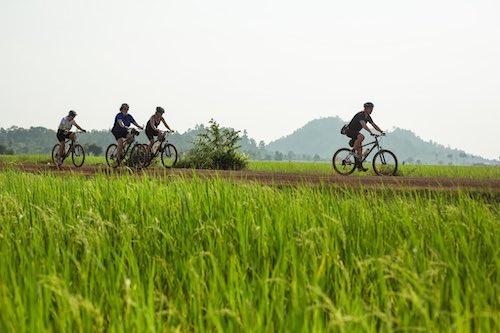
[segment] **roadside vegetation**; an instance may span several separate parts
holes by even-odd
[[[139,178],[131,176],[62,177],[49,174],[28,174],[12,171],[0,171],[0,332],[80,331],[85,332],[147,332],[193,331],[200,332],[315,332],[319,331],[362,332],[422,331],[427,332],[492,332],[500,329],[499,279],[500,207],[496,197],[487,193],[377,190],[328,188],[319,186],[279,187],[235,183],[224,180]]]

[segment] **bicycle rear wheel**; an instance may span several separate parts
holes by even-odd
[[[396,174],[398,166],[398,162],[395,154],[388,150],[381,150],[376,153],[373,159],[372,164],[374,170],[377,175],[386,176],[392,176]]]
[[[107,147],[106,152],[106,161],[108,166],[114,168],[115,168],[120,165],[120,160],[118,159],[117,152],[117,145],[115,144],[111,144]]]
[[[59,144],[55,144],[53,147],[51,155],[52,161],[54,165],[58,165],[58,160],[60,156],[60,144],[58,143]]]
[[[342,175],[348,175],[354,172],[356,166],[354,152],[350,149],[346,148],[342,148],[337,150],[333,156],[332,161],[333,167],[335,171]]]
[[[72,161],[75,167],[81,167],[83,164],[85,160],[85,152],[83,148],[80,144],[77,144],[73,146],[72,157]]]
[[[162,163],[166,168],[170,168],[175,166],[178,156],[176,147],[172,144],[168,143],[164,145],[163,150],[161,153],[161,159]]]

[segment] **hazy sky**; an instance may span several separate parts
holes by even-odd
[[[314,118],[333,116],[348,120],[369,100],[375,104],[373,119],[384,129],[398,127],[411,130],[422,138],[485,157],[498,159],[500,155],[500,26],[500,0],[353,0],[349,1],[235,0],[136,0],[0,0],[0,127],[7,128],[13,125],[22,127],[41,126],[55,129],[61,118],[72,108],[78,112],[77,122],[86,129],[109,129],[121,103],[129,102],[131,114],[143,125],[158,105],[165,106],[167,122],[180,133],[214,117],[221,125],[247,130],[251,138],[268,142],[290,133]]]

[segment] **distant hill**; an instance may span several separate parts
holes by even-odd
[[[485,164],[499,164],[498,161],[485,159],[479,156],[471,155],[467,154],[462,150],[447,148],[444,146],[431,141],[427,142],[418,137],[412,132],[408,130],[396,128],[388,133],[386,137],[382,139],[381,145],[395,153],[401,163],[420,164],[458,164],[462,165]],[[340,134],[340,128],[347,122],[337,117],[329,117],[312,120],[302,127],[298,129],[291,134],[269,143],[265,148],[269,151],[278,151],[285,154],[291,151],[298,154],[318,155],[321,160],[330,159],[333,154],[338,148],[346,146],[349,139],[345,136]]]
[[[340,134],[340,129],[346,122],[338,117],[329,117],[312,120],[289,135],[285,136],[266,145],[263,141],[257,142],[248,136],[244,129],[241,134],[240,150],[256,160],[288,160],[329,161],[336,150],[341,147],[347,146],[348,138]],[[418,164],[451,164],[455,165],[494,164],[500,164],[500,162],[468,154],[461,150],[447,148],[432,141],[427,142],[418,137],[411,131],[397,128],[389,132],[387,136],[382,141],[382,146],[392,150],[397,156],[401,163]],[[0,154],[50,154],[53,145],[57,142],[54,130],[41,127],[33,127],[26,129],[13,126],[7,129],[0,128]],[[94,130],[79,136],[79,142],[84,145],[93,145],[101,148],[101,154],[104,154],[106,147],[115,141],[113,136],[109,130]],[[192,143],[198,134],[204,131],[204,125],[198,125],[193,129],[189,129],[183,133],[176,133],[169,137],[169,141],[175,144],[181,154],[192,148]],[[143,131],[139,137],[139,142],[148,142]]]

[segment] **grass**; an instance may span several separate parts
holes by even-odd
[[[4,170],[0,175],[0,332],[74,331],[89,332],[115,331],[126,332],[214,331],[285,332],[362,332],[395,331],[457,332],[498,331],[500,320],[499,280],[500,208],[496,198],[484,193],[480,198],[464,192],[345,190],[317,187],[270,187],[219,180],[183,179],[160,180],[148,178],[98,176],[94,178],[25,174]]]

